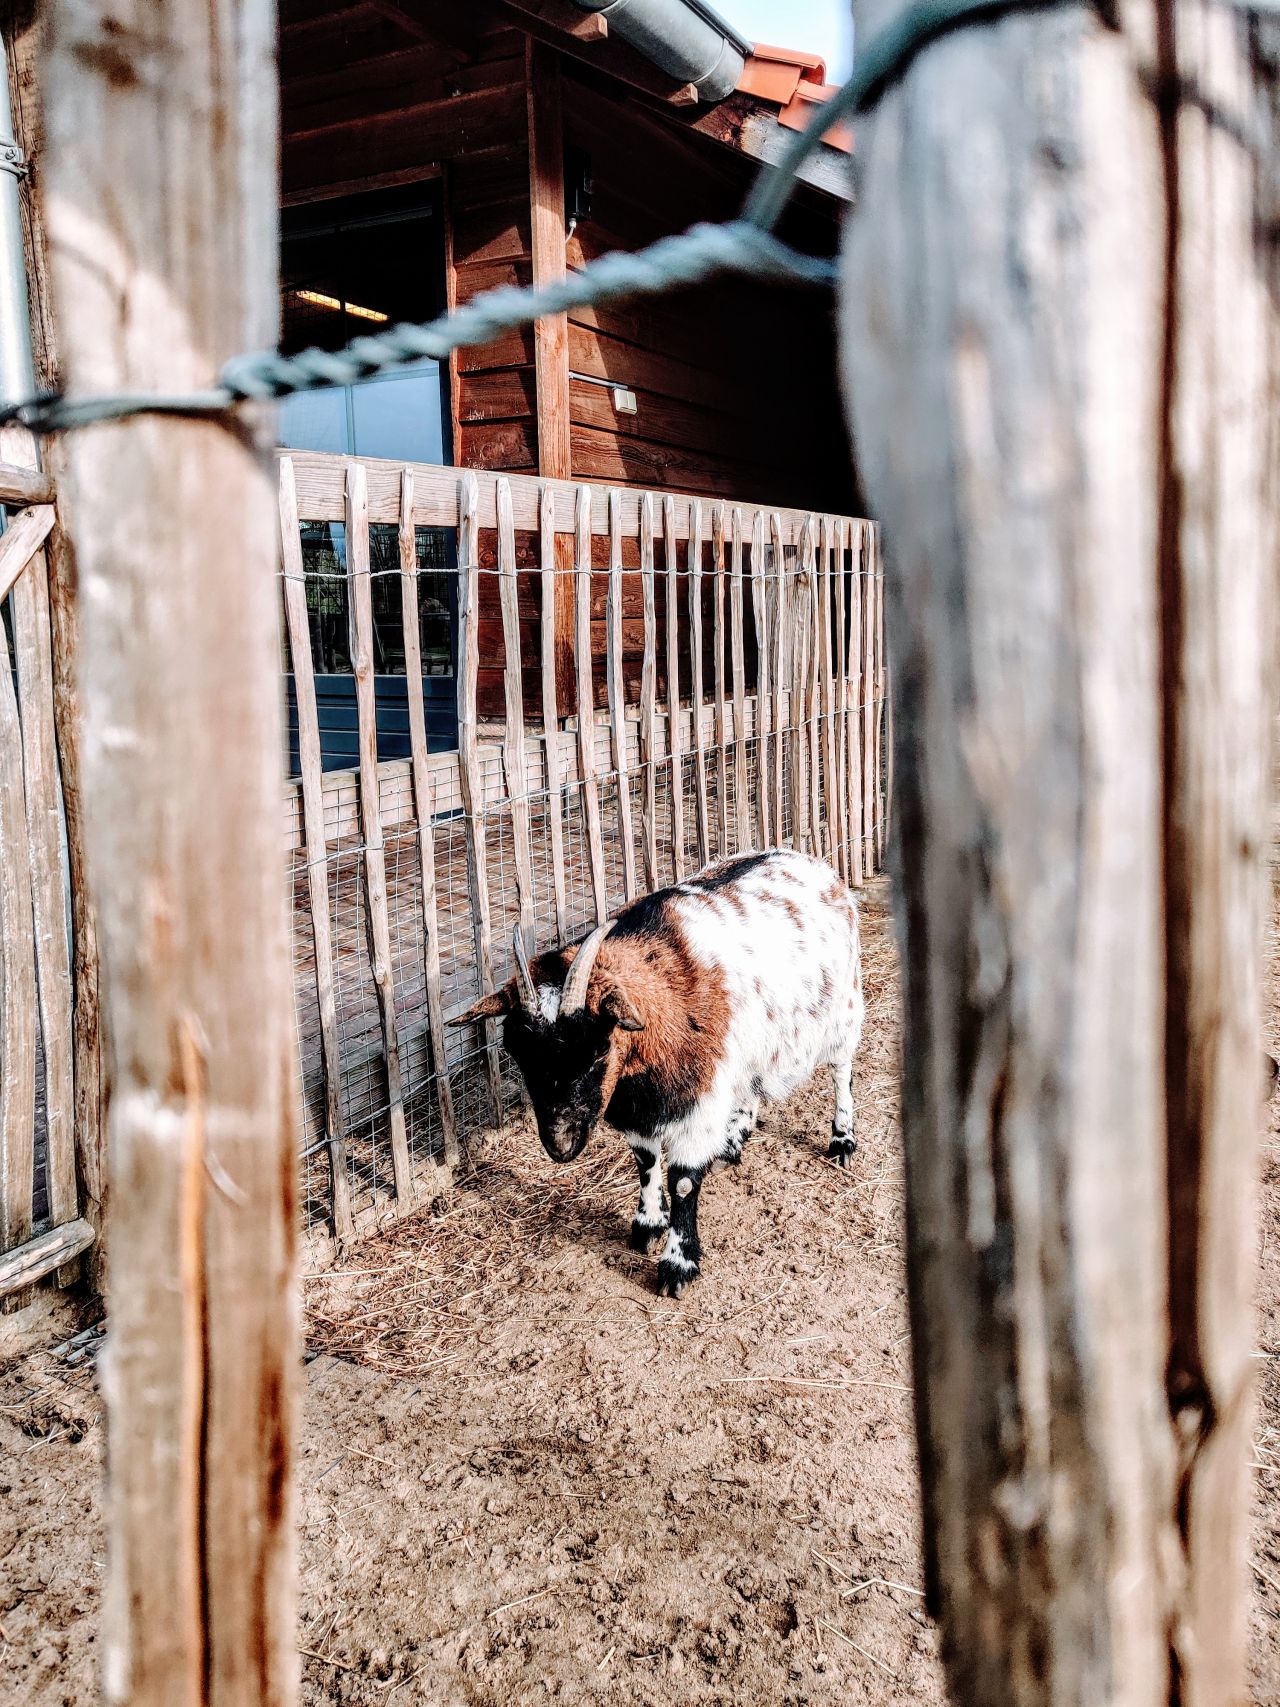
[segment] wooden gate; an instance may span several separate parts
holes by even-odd
[[[80,1217],[74,1140],[72,986],[65,854],[54,725],[50,626],[45,543],[55,523],[52,485],[44,475],[12,463],[0,463],[0,501],[9,515],[0,539],[0,607],[9,601],[0,633],[0,1301],[9,1308],[26,1301],[29,1285],[55,1270],[59,1284],[68,1284],[78,1273],[77,1258],[95,1239],[93,1226]]]

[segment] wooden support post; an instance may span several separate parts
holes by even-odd
[[[595,759],[594,681],[591,624],[591,493],[588,487],[578,488],[575,524],[575,565],[572,579],[575,591],[575,643],[578,751],[582,818],[586,836],[596,925],[603,923],[608,916],[606,870],[604,861],[598,780]]]
[[[1275,239],[1255,200],[1272,161],[1240,141],[1275,135],[1275,80],[1250,63],[1264,31],[1233,8],[1182,0],[1153,8],[1122,0],[1113,28],[1091,11],[1059,9],[958,30],[917,58],[860,131],[860,207],[846,237],[841,347],[861,472],[884,529],[896,743],[895,802],[904,965],[904,1109],[910,1290],[930,1607],[941,1616],[951,1697],[1001,1707],[1108,1702],[1130,1707],[1222,1707],[1245,1700],[1254,1181],[1260,1095],[1258,1026],[1268,726],[1274,715],[1274,302],[1252,244]],[[903,2],[880,0],[859,15],[872,34]],[[869,579],[863,620],[871,645],[877,618]]]
[[[459,480],[459,651],[457,669],[457,698],[460,793],[464,811],[469,893],[477,971],[481,992],[492,990],[494,981],[484,790],[479,758],[477,696],[479,661],[479,636],[478,493],[475,475],[468,471]],[[494,1021],[482,1020],[486,1069],[495,1123],[501,1123],[503,1110],[501,1075]]]
[[[323,794],[322,756],[293,462],[285,456],[279,464],[279,506],[286,626],[294,683],[308,891],[313,940],[317,1000],[325,1094],[325,1135],[330,1165],[334,1236],[340,1248],[354,1237],[339,1054]]]
[[[406,467],[401,471],[398,539],[402,598],[402,627],[415,811],[417,816],[422,902],[425,982],[436,1101],[442,1132],[445,1167],[453,1170],[460,1163],[460,1149],[448,1065],[441,993],[441,964],[435,857],[434,796],[431,784],[423,686],[419,616],[417,534],[414,517],[415,486],[413,468]]]
[[[681,751],[681,709],[679,675],[679,590],[678,549],[675,500],[670,494],[664,500],[665,623],[666,639],[667,711],[667,736],[670,767],[671,807],[671,831],[673,880],[678,883],[685,876],[683,774]]]
[[[636,865],[628,754],[623,637],[622,492],[614,488],[609,493],[609,581],[607,601],[607,678],[613,763],[616,776],[618,832],[622,852],[625,900],[629,905],[637,896]]]
[[[561,567],[558,555],[558,537],[555,526],[555,488],[545,484],[540,488],[538,504],[540,582],[540,676],[545,778],[555,912],[556,943],[564,943],[568,928],[564,833],[564,797],[559,737],[556,618],[559,605],[559,585],[566,581],[572,587],[572,565]]]
[[[551,48],[531,39],[526,41],[526,75],[530,202],[532,281],[537,287],[564,277],[566,248],[563,121],[559,55]],[[568,320],[563,314],[540,319],[534,327],[538,470],[546,478],[568,481],[572,476],[570,425],[570,379]],[[555,612],[555,653],[559,700],[567,707],[574,692],[574,604],[572,579],[567,573],[558,579]],[[567,571],[572,565],[572,542],[560,535],[555,546],[556,567]]]
[[[233,424],[147,416],[71,434],[58,498],[77,547],[82,654],[84,819],[103,964],[103,1020],[110,1039],[108,1117],[112,1189],[109,1361],[104,1369],[110,1465],[101,1674],[105,1701],[139,1707],[293,1702],[297,1670],[293,1540],[293,1415],[299,1356],[296,1322],[296,1067],[280,813],[283,734],[276,497],[268,413],[242,409]],[[275,15],[261,0],[167,0],[124,27],[111,5],[55,3],[49,7],[47,220],[69,391],[179,392],[206,385],[235,352],[272,346],[277,330]]]
[[[702,603],[702,559],[704,543],[702,508],[700,500],[694,500],[691,507],[688,571],[688,596],[690,628],[691,695],[692,727],[696,788],[695,800],[699,868],[704,867],[710,859],[710,831],[706,751],[703,727],[704,675]]]

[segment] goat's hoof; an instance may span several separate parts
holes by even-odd
[[[740,1143],[734,1142],[726,1146],[718,1159],[731,1166],[737,1166],[741,1164],[743,1157],[743,1150]]]
[[[630,1249],[640,1254],[647,1254],[658,1239],[666,1236],[668,1228],[666,1222],[656,1223],[646,1222],[637,1218],[632,1221],[628,1241]]]
[[[659,1296],[679,1299],[694,1280],[698,1277],[699,1272],[698,1265],[668,1260],[664,1258],[658,1264],[656,1289]]]
[[[827,1158],[840,1167],[848,1167],[856,1151],[857,1146],[856,1141],[853,1137],[833,1137],[828,1147]]]

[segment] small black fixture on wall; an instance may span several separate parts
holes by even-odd
[[[593,184],[590,154],[578,145],[569,145],[565,152],[564,180],[565,188],[565,211],[567,235],[571,237],[578,225],[590,219],[592,208]]]

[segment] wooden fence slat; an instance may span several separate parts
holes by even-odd
[[[377,997],[385,1054],[393,1180],[397,1207],[406,1207],[412,1199],[413,1185],[409,1155],[395,1005],[394,968],[392,958],[384,846],[379,805],[376,700],[367,488],[364,466],[353,461],[348,467],[346,529],[347,577],[350,605],[350,644],[357,713],[361,822],[371,970]]]
[[[690,628],[691,702],[696,794],[695,805],[699,868],[704,867],[710,860],[710,832],[706,751],[702,720],[702,710],[704,701],[702,595],[703,520],[701,503],[695,499],[691,515],[688,563],[688,601]]]
[[[822,772],[822,727],[820,697],[821,601],[820,520],[815,515],[809,541],[807,660],[807,717],[809,760],[810,814],[813,853],[821,858],[826,852],[824,820],[824,796]]]
[[[886,826],[886,814],[883,793],[883,722],[886,699],[887,675],[885,659],[884,606],[884,579],[879,530],[873,526],[873,549],[876,618],[875,721],[873,736],[875,808],[875,849],[877,869],[883,869]]]
[[[622,620],[623,588],[621,493],[615,490],[610,495],[609,580],[607,606],[607,678],[613,763],[616,774],[618,830],[622,849],[625,898],[628,904],[637,897],[636,865],[630,787],[630,770],[628,756]]]
[[[504,648],[505,721],[503,743],[504,769],[511,816],[519,923],[526,944],[533,944],[535,932],[532,849],[524,745],[523,683],[518,595],[518,574],[514,524],[509,481],[500,477],[497,492],[498,530],[498,569]]]
[[[770,517],[770,532],[773,557],[773,629],[772,642],[773,726],[775,733],[773,743],[773,816],[776,842],[781,845],[786,841],[785,786],[787,727],[783,706],[786,689],[785,650],[787,635],[787,582],[780,516],[775,511]],[[788,707],[788,716],[794,715],[794,707]],[[791,827],[794,836],[794,822]]]
[[[11,608],[23,766],[45,1106],[46,1188],[49,1215],[55,1226],[74,1219],[79,1213],[75,1155],[72,988],[67,858],[58,778],[48,566],[44,546],[54,520],[51,506],[17,516],[0,539],[0,550],[20,529],[25,515],[39,518],[20,549],[29,550],[29,567],[12,588]],[[58,1275],[58,1285],[70,1285],[79,1274],[74,1263]]]
[[[791,650],[791,707],[792,741],[791,802],[793,833],[796,847],[808,852],[812,849],[811,828],[809,819],[807,695],[808,677],[807,645],[809,614],[808,529],[807,524],[798,550],[796,571],[790,579],[789,616],[789,639]]]
[[[836,633],[834,679],[836,742],[835,767],[836,813],[840,874],[847,883],[853,881],[848,815],[848,788],[847,769],[848,728],[847,724],[848,702],[846,675],[847,659],[847,523],[842,518],[835,523],[835,544],[834,581]]]
[[[36,1027],[35,952],[22,767],[21,730],[3,631],[0,627],[0,845],[7,853],[0,867],[0,1253],[27,1243],[32,1232],[33,1152],[35,1108]]]
[[[864,870],[869,877],[877,870],[874,843],[876,802],[874,788],[874,713],[876,598],[874,571],[874,533],[869,523],[864,530],[863,571],[863,648],[860,696],[862,727],[862,781]]]
[[[590,489],[581,486],[578,491],[575,536],[575,648],[579,766],[596,924],[603,923],[608,916],[606,873],[603,849],[599,792],[594,753],[595,722],[591,616],[591,574]]]
[[[862,679],[862,630],[863,590],[862,567],[865,549],[865,531],[862,522],[855,522],[852,529],[849,586],[849,639],[845,690],[847,698],[847,781],[849,796],[850,851],[855,885],[861,887],[865,878],[865,854],[863,830],[861,703]]]
[[[729,853],[728,752],[726,697],[725,596],[725,538],[726,506],[721,503],[716,505],[712,515],[713,635],[713,686],[715,709],[715,744],[717,752],[717,806],[719,826],[719,858]]]
[[[442,1130],[445,1165],[450,1171],[459,1164],[460,1154],[456,1118],[449,1075],[441,996],[441,968],[435,854],[434,797],[431,785],[423,687],[419,617],[417,540],[414,519],[414,471],[408,465],[401,470],[401,509],[398,536],[402,602],[402,623],[413,786],[418,836],[424,945],[424,966],[435,1097]]]
[[[477,968],[481,991],[492,990],[494,982],[483,785],[478,748],[477,717],[479,590],[478,489],[474,473],[465,470],[459,481],[459,645],[457,672],[457,710],[459,757],[459,783],[465,823],[468,882]],[[501,1122],[503,1107],[500,1067],[494,1021],[482,1020],[487,1076],[496,1124]]]
[[[683,775],[680,740],[681,733],[679,662],[679,588],[677,531],[674,499],[669,493],[664,500],[664,546],[666,581],[666,654],[668,719],[667,724],[671,782],[671,818],[673,880],[678,882],[685,876]]]
[[[820,644],[819,670],[821,685],[823,752],[823,806],[826,826],[825,849],[829,862],[839,870],[841,856],[836,759],[836,727],[832,624],[834,525],[830,517],[824,516],[821,523],[821,548],[817,583]]]
[[[541,599],[540,622],[541,690],[544,765],[550,838],[557,943],[565,942],[568,930],[564,828],[564,798],[559,747],[558,664],[563,645],[557,627],[558,573],[564,572],[558,558],[558,545],[555,524],[555,489],[546,483],[540,488],[538,510]]]
[[[338,1043],[322,777],[322,760],[293,462],[286,457],[279,460],[279,509],[285,614],[295,693],[309,909],[312,929],[325,1101],[325,1141],[330,1164],[333,1229],[340,1247],[350,1242],[354,1234],[341,1085],[342,1067]]]
[[[757,510],[752,523],[751,552],[751,584],[753,623],[756,643],[757,671],[755,702],[755,725],[757,733],[756,768],[756,801],[760,846],[765,849],[772,845],[769,772],[770,736],[773,724],[771,699],[766,575],[765,571],[764,516]]]
[[[646,492],[641,500],[640,523],[640,568],[643,586],[644,646],[640,695],[640,734],[643,777],[642,830],[647,885],[650,891],[655,890],[660,882],[657,854],[656,753],[656,621],[654,543],[655,520],[652,495]]]
[[[746,699],[743,567],[743,521],[741,509],[735,506],[732,515],[729,595],[729,609],[734,725],[735,835],[738,848],[749,847],[752,842],[745,707]]]
[[[10,517],[0,540],[0,604],[6,598],[52,529],[57,515],[52,505],[39,505],[22,511]]]

